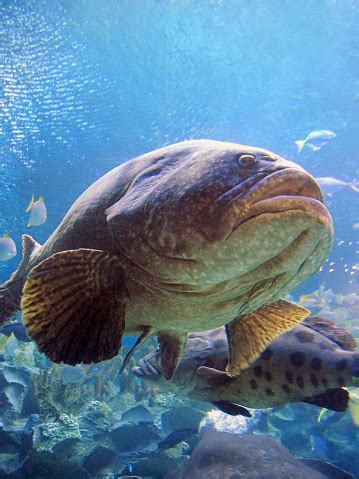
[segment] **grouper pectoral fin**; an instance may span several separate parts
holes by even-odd
[[[162,367],[166,379],[168,380],[172,379],[176,369],[182,352],[185,346],[187,334],[176,334],[171,331],[163,330],[158,333],[158,340],[160,352]]]
[[[270,342],[274,340],[277,336],[292,328],[305,319],[310,313],[310,311],[286,300],[281,299],[275,303],[264,305],[259,309],[252,313],[241,316],[230,323],[226,325],[226,330],[229,347],[229,362],[226,370],[229,376],[233,377],[239,375],[241,371],[249,366],[266,348]]]
[[[22,302],[23,320],[29,334],[36,342],[40,350],[56,363],[63,362],[68,364],[89,363],[98,362],[112,358],[117,354],[121,346],[121,339],[125,326],[125,311],[128,299],[128,295],[123,278],[123,271],[118,256],[101,251],[88,249],[79,249],[66,251],[54,254],[31,270],[24,285]]]

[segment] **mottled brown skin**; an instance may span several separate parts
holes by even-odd
[[[304,325],[299,325],[275,339],[256,361],[236,378],[230,378],[224,374],[212,377],[201,374],[200,366],[204,366],[224,372],[228,361],[228,348],[224,328],[218,328],[209,332],[189,334],[183,355],[171,382],[164,381],[158,351],[150,353],[139,361],[133,371],[136,376],[165,388],[175,389],[177,393],[199,400],[211,402],[228,401],[252,408],[267,408],[283,406],[288,403],[303,401],[322,394],[331,389],[352,385],[353,375],[358,373],[359,353],[345,350],[328,337]]]
[[[25,283],[23,303],[25,324],[40,348],[55,361],[64,361],[69,363],[98,361],[112,357],[118,352],[122,334],[158,333],[170,362],[181,351],[186,333],[192,330],[206,330],[239,321],[241,316],[257,310],[263,305],[275,302],[319,269],[321,262],[330,249],[332,240],[332,223],[319,187],[313,178],[300,167],[266,150],[237,144],[205,140],[196,140],[168,146],[141,156],[119,166],[97,181],[78,198],[57,228],[43,246],[35,244],[29,237],[25,237],[24,262],[8,283],[0,287],[0,322],[6,320],[20,305],[22,288]],[[73,303],[67,311],[64,304],[70,297]],[[277,335],[274,320],[271,334]],[[93,305],[81,301],[85,298],[93,301]],[[73,301],[78,297],[78,311]],[[66,317],[61,315],[64,308],[68,313]],[[58,292],[58,298],[53,298],[53,291]],[[173,340],[174,347],[166,349]]]

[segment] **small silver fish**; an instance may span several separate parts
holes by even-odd
[[[27,213],[30,213],[29,219],[27,227],[38,226],[46,222],[47,216],[47,212],[43,197],[41,195],[37,201],[34,201],[34,194],[26,210]]]
[[[16,245],[12,238],[7,234],[4,234],[0,239],[0,261],[7,261],[14,257],[17,254]]]
[[[297,148],[297,152],[299,153],[304,149],[305,145],[314,151],[316,151],[320,149],[331,140],[336,137],[335,133],[329,130],[316,130],[310,132],[304,140],[299,140],[295,141]]]
[[[348,182],[332,177],[320,177],[315,179],[319,184],[323,192],[329,196],[331,196],[343,188],[348,188],[352,191],[358,193],[359,191],[359,183],[354,181],[355,182]]]

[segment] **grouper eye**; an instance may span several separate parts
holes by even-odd
[[[255,156],[250,154],[242,154],[237,160],[240,166],[246,167],[250,167],[254,165],[256,160]]]

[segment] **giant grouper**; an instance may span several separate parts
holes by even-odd
[[[41,246],[27,235],[23,235],[23,257],[17,270],[0,289],[0,323],[8,319],[21,307],[26,328],[39,347],[52,361],[72,364],[97,362],[114,357],[120,351],[122,335],[137,335],[138,339],[131,354],[148,335],[157,334],[166,378],[170,380],[175,370],[189,331],[203,331],[225,325],[229,346],[228,374],[234,376],[251,363],[277,335],[293,327],[308,315],[308,311],[282,298],[319,269],[332,244],[332,222],[318,184],[303,168],[267,150],[233,143],[208,140],[194,140],[168,146],[133,159],[117,167],[95,182],[77,199],[49,239]]]

